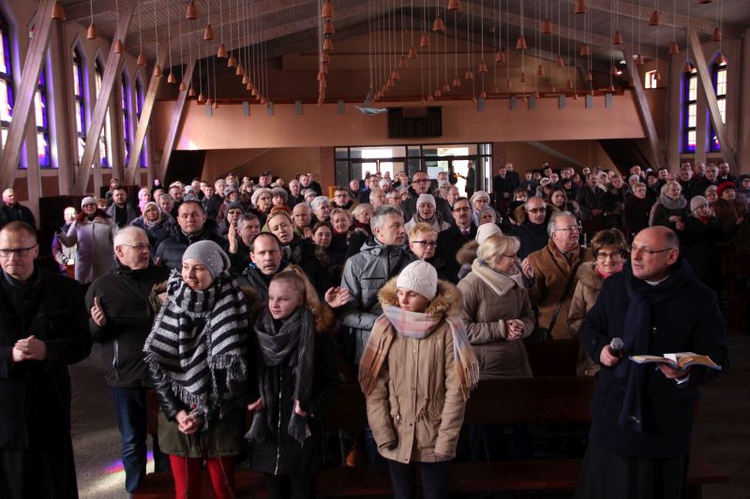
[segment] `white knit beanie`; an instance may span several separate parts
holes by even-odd
[[[498,234],[502,235],[501,229],[494,223],[485,223],[480,226],[477,230],[475,238],[476,242],[481,246],[485,241],[489,237],[494,234]]]
[[[81,209],[83,209],[86,205],[91,204],[97,205],[97,200],[96,198],[91,196],[87,196],[82,199],[81,204]]]
[[[425,193],[426,194],[420,194],[417,200],[416,206],[417,208],[422,204],[426,202],[426,203],[430,203],[435,209],[436,207],[436,201],[433,195]]]
[[[397,288],[402,288],[413,291],[423,296],[428,300],[432,300],[435,296],[437,292],[437,283],[438,279],[436,270],[432,265],[422,260],[418,260],[409,264],[402,270],[397,279]]]
[[[188,259],[194,259],[199,261],[207,268],[214,279],[224,271],[228,270],[230,266],[230,262],[229,258],[219,245],[213,241],[207,240],[203,240],[192,244],[187,248],[182,258],[183,262]]]

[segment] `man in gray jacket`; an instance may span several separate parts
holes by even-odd
[[[343,272],[341,286],[349,291],[351,298],[349,302],[342,310],[341,318],[344,325],[350,328],[355,340],[355,355],[354,362],[358,364],[374,322],[382,312],[377,296],[378,292],[387,280],[399,274],[401,270],[416,258],[405,249],[406,235],[404,218],[400,209],[388,204],[377,209],[370,220],[372,235],[362,247],[360,252],[347,260]]]

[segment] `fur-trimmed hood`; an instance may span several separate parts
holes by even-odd
[[[458,315],[462,307],[463,300],[462,295],[456,286],[449,282],[444,280],[438,280],[437,293],[424,312],[428,314]],[[398,307],[398,300],[396,296],[398,277],[394,277],[385,283],[385,284],[378,293],[379,302],[384,306],[389,305]]]
[[[456,260],[459,264],[463,265],[467,264],[471,265],[471,264],[477,256],[479,244],[477,241],[473,240],[466,243],[460,248],[456,254]]]
[[[578,280],[584,285],[597,291],[600,291],[604,282],[604,277],[596,271],[596,262],[583,262],[580,266],[577,272]]]

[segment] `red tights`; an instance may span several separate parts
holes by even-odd
[[[197,499],[201,497],[202,467],[203,459],[169,455],[170,462],[175,484],[176,499]],[[214,497],[218,499],[234,499],[234,457],[229,457],[205,459],[211,480]]]

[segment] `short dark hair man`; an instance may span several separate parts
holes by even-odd
[[[458,274],[460,266],[456,259],[456,255],[463,245],[475,239],[477,228],[472,219],[472,212],[469,199],[460,196],[454,203],[452,208],[454,221],[450,228],[440,232],[437,239],[437,253],[446,264],[449,279],[454,283],[458,282]]]
[[[594,415],[576,497],[581,499],[600,498],[603,490],[640,491],[643,496],[666,498],[684,497],[695,402],[700,398],[698,386],[716,378],[721,372],[699,367],[677,370],[660,363],[657,370],[651,365],[638,365],[629,360],[629,355],[650,354],[657,355],[687,351],[707,355],[726,370],[729,364],[725,334],[725,323],[719,309],[717,296],[695,277],[688,263],[680,257],[679,242],[676,234],[666,227],[649,227],[638,233],[632,244],[630,265],[605,280],[595,306],[586,316],[579,333],[582,345],[591,358],[603,365],[596,378],[591,410]],[[620,338],[624,343],[621,354],[614,354],[609,345],[613,338]],[[613,497],[625,497],[624,491]]]
[[[35,263],[39,248],[35,229],[24,222],[14,221],[0,229],[0,312],[4,318],[0,322],[0,476],[4,476],[4,485],[11,498],[77,497],[76,473],[70,431],[71,384],[67,366],[85,359],[90,353],[91,345],[82,290],[78,283],[61,275],[40,269]]]
[[[178,209],[177,224],[171,236],[164,240],[156,249],[155,260],[169,269],[180,269],[182,264],[182,256],[189,245],[195,242],[208,239],[215,242],[225,250],[228,241],[215,233],[216,223],[208,220],[200,202],[196,201],[184,201]]]
[[[150,263],[149,238],[143,229],[131,226],[121,229],[114,237],[115,269],[92,282],[86,294],[86,304],[90,311],[89,326],[93,340],[102,344],[101,355],[106,380],[113,400],[121,438],[122,458],[125,474],[125,490],[133,494],[146,475],[147,445],[147,390],[150,385],[149,376],[143,360],[143,347],[152,325],[156,312],[150,300],[154,287],[168,278],[168,270]],[[154,458],[157,469],[168,470],[168,457],[160,452],[154,435]]]
[[[128,201],[128,197],[126,189],[118,186],[112,190],[112,197],[113,203],[107,208],[106,212],[115,222],[118,228],[122,228],[130,224],[138,215],[135,209]]]
[[[282,249],[282,244],[276,236],[267,232],[261,232],[252,241],[250,245],[250,258],[252,262],[251,266],[247,268],[243,274],[237,278],[238,284],[243,287],[250,287],[259,293],[262,303],[268,299],[268,290],[271,279],[287,265],[282,260],[283,256]]]

